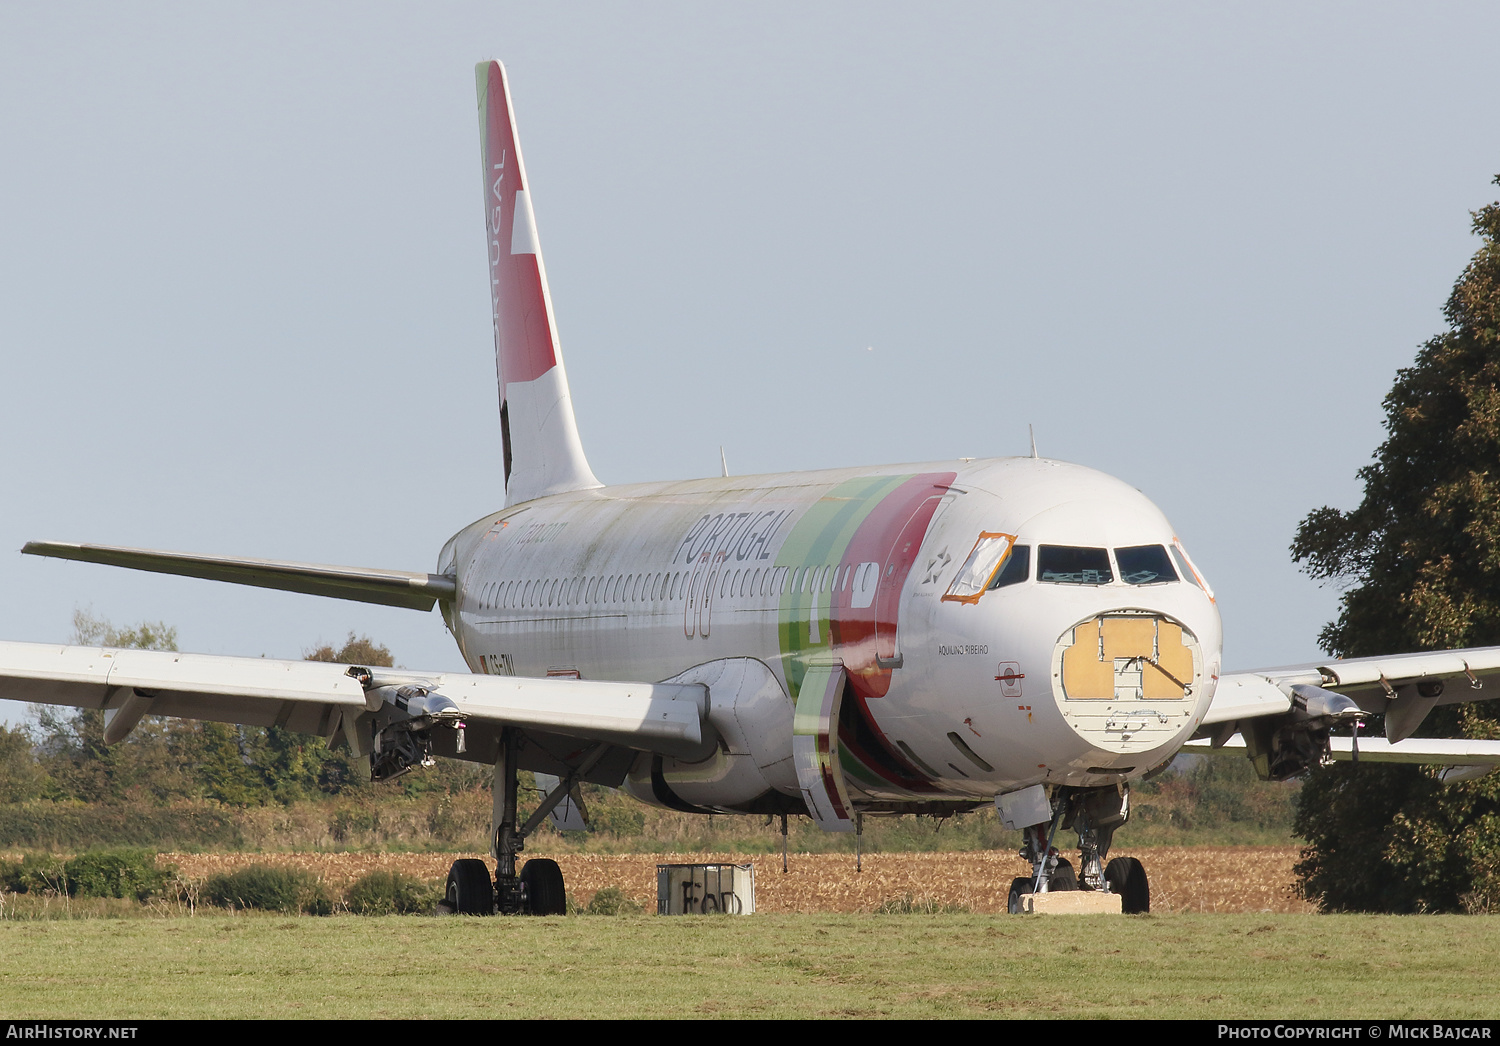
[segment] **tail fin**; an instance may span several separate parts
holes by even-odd
[[[554,493],[601,486],[589,468],[579,438],[557,334],[504,68],[497,60],[476,65],[485,198],[507,505]]]

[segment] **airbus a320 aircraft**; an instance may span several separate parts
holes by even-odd
[[[446,903],[455,912],[562,914],[565,883],[552,860],[518,861],[527,835],[583,781],[625,788],[638,799],[680,811],[811,816],[826,831],[856,831],[865,815],[960,812],[995,802],[1006,824],[1021,830],[1033,873],[1012,885],[1013,911],[1030,895],[1081,889],[1119,896],[1125,912],[1149,909],[1147,875],[1134,858],[1107,859],[1114,831],[1129,818],[1129,786],[1194,741],[1219,746],[1239,737],[1262,777],[1285,779],[1353,745],[1330,729],[1383,713],[1388,740],[1363,744],[1362,758],[1445,763],[1464,776],[1500,765],[1500,742],[1406,740],[1434,705],[1470,699],[1500,674],[1500,647],[1351,660],[1222,674],[1220,618],[1212,591],[1161,512],[1131,486],[1082,466],[1034,457],[952,461],[606,487],[591,473],[577,432],[503,67],[492,61],[476,67],[506,506],[462,529],[443,546],[433,573],[362,569],[51,542],[28,543],[23,552],[418,609],[439,606],[472,674],[0,642],[0,698],[104,709],[106,741],[120,742],[147,713],[293,729],[347,744],[384,780],[445,757],[494,764],[493,874],[477,859],[453,864]],[[524,768],[557,780],[534,816],[518,824],[517,773]],[[1056,848],[1062,828],[1078,834],[1079,871]]]

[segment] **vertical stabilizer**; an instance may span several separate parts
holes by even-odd
[[[562,357],[504,70],[498,61],[476,65],[489,263],[499,390],[507,505],[554,493],[601,486],[589,468],[579,439]]]

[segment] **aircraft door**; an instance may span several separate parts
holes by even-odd
[[[710,550],[704,550],[694,560],[687,584],[684,601],[685,620],[684,625],[685,636],[690,639],[699,633],[705,637],[709,634],[708,599],[713,577],[716,572],[713,566],[714,553]]]
[[[724,565],[728,558],[728,550],[716,553],[706,571],[707,576],[700,602],[701,607],[698,624],[699,635],[706,638],[710,635],[712,610],[717,586],[721,583]]]
[[[898,668],[903,663],[899,647],[898,623],[901,595],[931,521],[942,499],[934,494],[916,507],[890,547],[883,562],[875,596],[876,622],[876,665],[882,669]]]

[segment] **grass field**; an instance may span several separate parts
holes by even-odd
[[[1123,917],[946,915],[758,915],[753,917],[379,918],[203,914],[193,917],[0,923],[0,1015],[9,1018],[154,1018],[652,1017],[1353,1018],[1493,1017],[1500,1009],[1500,973],[1482,957],[1500,952],[1500,920],[1483,917],[1375,917],[1255,914]]]
[[[851,854],[793,854],[785,876],[778,856],[756,855],[758,914],[752,917],[571,916],[566,918],[303,917],[227,912],[174,899],[147,902],[7,893],[0,901],[0,1018],[300,1017],[905,1017],[1488,1018],[1500,1012],[1500,972],[1482,957],[1500,952],[1500,918],[1451,916],[1318,916],[1291,889],[1295,847],[1137,848],[1152,877],[1151,917],[1009,916],[1002,914],[1009,880],[1025,868],[1012,853],[870,854],[856,875]],[[317,873],[334,895],[372,869],[398,870],[423,878],[440,878],[455,855],[424,853],[234,854],[164,855],[186,885],[255,862],[289,865]],[[656,855],[559,854],[572,898],[583,905],[601,888],[616,887],[654,912]],[[881,905],[904,898],[935,909],[956,904],[969,914],[876,914]],[[671,861],[750,860],[747,854],[678,854]]]

